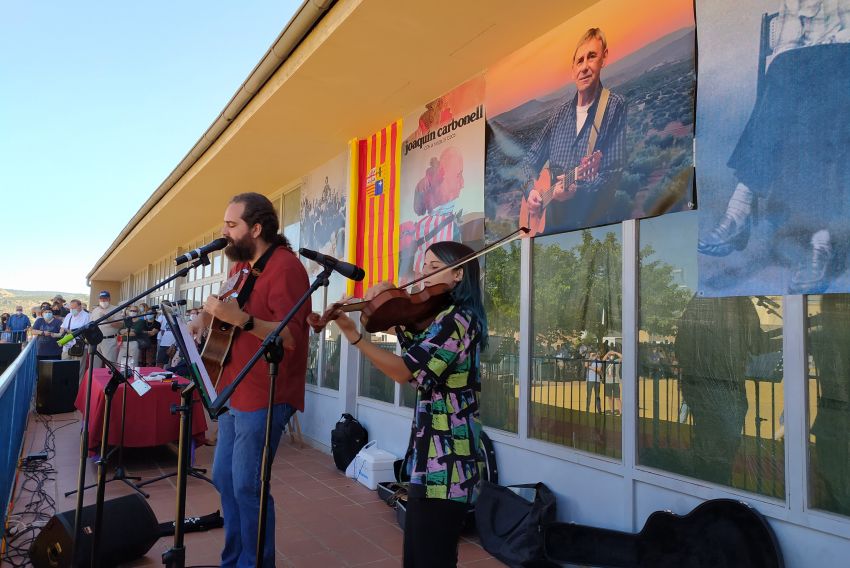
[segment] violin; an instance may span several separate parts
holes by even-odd
[[[403,286],[382,291],[370,300],[346,304],[334,303],[320,316],[313,312],[306,320],[316,333],[320,333],[328,323],[338,317],[338,311],[346,312],[361,311],[360,321],[364,331],[371,333],[385,331],[398,325],[414,331],[423,331],[433,322],[437,315],[452,304],[451,293],[452,289],[449,285],[441,283],[430,285],[415,293],[409,293],[403,289],[414,285],[432,276],[454,269],[511,241],[528,232],[528,228],[520,227],[517,231],[497,241],[480,251],[471,253],[449,265],[412,281]]]

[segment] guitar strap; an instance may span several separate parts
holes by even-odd
[[[240,289],[237,298],[238,305],[243,308],[247,301],[253,289],[255,282],[262,272],[269,259],[277,248],[282,245],[272,243],[252,268],[242,287]]]
[[[601,92],[594,118],[593,127],[590,134],[586,156],[589,156],[593,154],[602,122],[609,98],[610,92],[607,88],[603,88]]]

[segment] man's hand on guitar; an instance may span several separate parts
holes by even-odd
[[[553,199],[559,201],[565,201],[574,197],[576,193],[576,184],[574,183],[565,187],[564,181],[565,179],[565,175],[561,175],[556,178],[557,180],[554,186]]]
[[[203,310],[215,318],[229,324],[238,326],[244,323],[245,315],[237,303],[233,302],[222,301],[216,295],[210,295],[204,303]]]
[[[542,210],[543,203],[542,198],[539,192],[535,189],[531,189],[529,193],[527,198],[527,202],[530,212],[535,215],[539,215]]]

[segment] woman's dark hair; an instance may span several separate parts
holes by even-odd
[[[484,308],[480,283],[481,273],[478,260],[474,259],[463,264],[463,276],[461,280],[452,291],[452,298],[455,304],[468,309],[481,324],[481,349],[486,349],[488,340],[487,317]],[[464,257],[474,252],[471,248],[461,243],[450,241],[443,241],[431,244],[428,249],[445,264],[451,264]]]
[[[291,245],[286,237],[278,233],[280,226],[278,216],[274,206],[266,196],[252,191],[235,195],[229,203],[242,203],[244,207],[242,218],[250,228],[257,224],[261,224],[261,238],[271,244],[279,244],[291,250]]]

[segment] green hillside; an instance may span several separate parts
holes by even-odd
[[[19,305],[23,306],[25,314],[30,315],[31,308],[38,305],[44,301],[48,301],[58,294],[64,297],[66,301],[73,299],[79,299],[84,302],[88,302],[89,292],[39,291],[33,291],[4,289],[0,288],[0,313],[14,313],[15,307]]]

